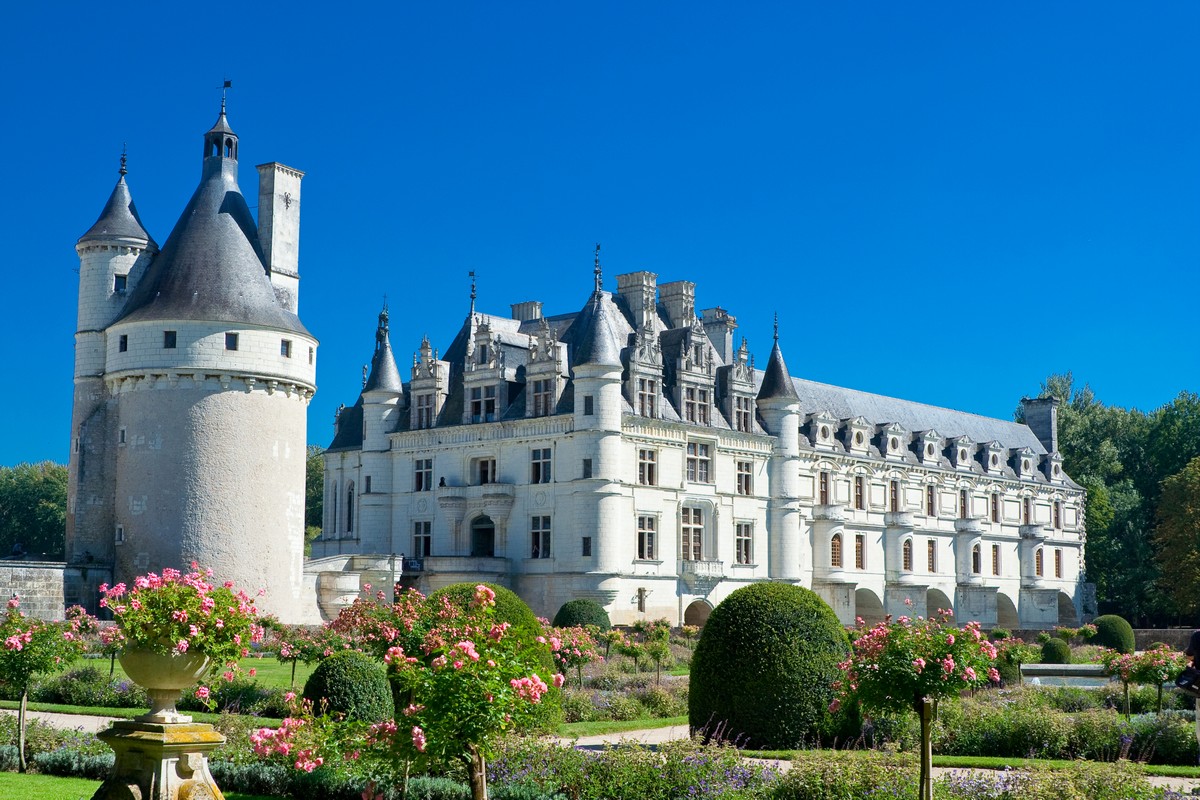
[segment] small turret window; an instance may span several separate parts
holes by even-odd
[[[125,293],[127,286],[127,281],[128,279],[126,275],[114,275],[114,285],[113,289],[114,293],[121,294]]]
[[[239,342],[239,334],[235,333],[225,333],[225,349],[231,351],[237,351]]]
[[[235,158],[235,146],[233,138],[227,138],[225,141],[225,158]]]
[[[288,358],[292,357],[292,340],[282,339],[280,347],[280,353],[282,357]]]
[[[175,349],[177,346],[177,331],[171,330],[165,330],[163,333],[163,349]]]
[[[118,337],[118,352],[127,352],[128,348],[128,335],[123,334]]]

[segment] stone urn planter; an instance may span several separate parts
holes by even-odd
[[[176,705],[182,691],[198,682],[210,665],[210,658],[202,652],[193,652],[164,654],[140,647],[131,647],[120,653],[119,660],[127,675],[137,684],[147,690],[151,705],[149,712],[138,717],[137,721],[163,724],[186,723],[193,721],[191,716],[178,713]]]

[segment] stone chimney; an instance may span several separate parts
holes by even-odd
[[[636,328],[652,325],[657,311],[657,299],[656,274],[646,271],[638,271],[617,276],[618,295],[623,299],[631,312],[633,323]]]
[[[701,311],[701,319],[708,337],[720,356],[724,364],[729,365],[733,356],[733,332],[736,328],[736,318],[718,306],[717,308],[708,309]]]
[[[690,327],[695,321],[695,283],[688,281],[675,281],[661,285],[660,290],[661,302],[665,310],[671,328],[677,328]]]
[[[526,301],[518,303],[511,304],[511,314],[513,319],[523,322],[536,320],[542,318],[542,301]]]
[[[1041,398],[1022,398],[1021,403],[1026,424],[1032,431],[1049,453],[1057,453],[1058,419],[1058,408],[1060,400],[1054,397],[1043,397]]]
[[[257,165],[259,175],[258,212],[258,234],[269,275],[277,297],[286,310],[297,314],[299,277],[298,270],[300,200],[300,186],[304,173],[276,162]]]

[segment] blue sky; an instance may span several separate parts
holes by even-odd
[[[163,243],[199,179],[202,135],[217,116],[222,78],[232,78],[228,119],[241,138],[242,190],[255,198],[254,164],[276,160],[305,171],[301,243],[301,317],[320,340],[318,390],[309,414],[309,442],[327,444],[336,405],[354,403],[384,294],[392,309],[392,341],[404,373],[423,333],[444,349],[468,310],[468,270],[477,271],[481,310],[504,314],[513,302],[539,298],[549,314],[579,309],[591,289],[593,244],[601,241],[607,289],[619,273],[641,269],[696,282],[698,308],[720,305],[735,315],[761,366],[766,360],[775,310],[788,367],[796,376],[1004,418],[1050,373],[1071,370],[1106,403],[1152,409],[1197,386],[1200,221],[1200,5],[1193,3],[448,3],[290,4],[19,5],[5,12],[9,37],[0,55],[6,111],[0,133],[9,179],[0,197],[8,285],[0,300],[6,391],[0,393],[0,463],[67,458],[78,263],[72,245],[97,217],[115,181],[122,143],[129,144],[129,186],[150,233]]]

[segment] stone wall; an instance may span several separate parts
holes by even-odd
[[[47,620],[62,619],[64,615],[64,597],[63,578],[65,565],[60,562],[41,562],[24,561],[20,562],[0,562],[0,600],[6,601],[15,594],[20,597],[20,607],[29,616]]]

